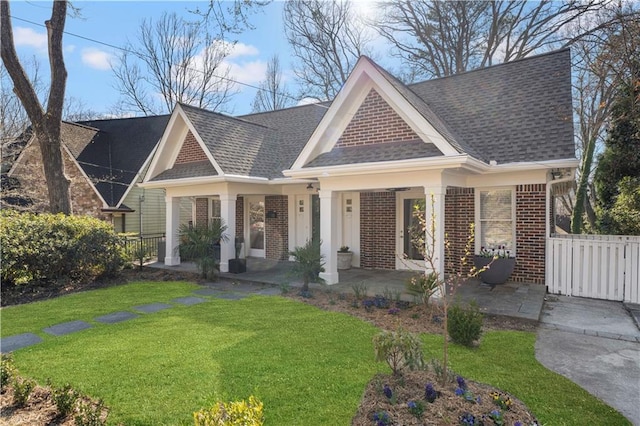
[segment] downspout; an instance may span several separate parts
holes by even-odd
[[[550,283],[551,281],[550,271],[548,267],[548,258],[550,251],[549,237],[551,236],[550,206],[551,200],[552,186],[560,183],[569,182],[575,180],[575,169],[571,171],[569,176],[555,180],[553,180],[553,175],[551,176],[552,180],[547,182],[546,186],[545,215],[545,283]],[[549,286],[546,285],[548,292]]]

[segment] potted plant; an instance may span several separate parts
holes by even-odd
[[[352,264],[352,260],[353,252],[349,251],[349,246],[341,246],[339,250],[338,249],[337,269],[341,270],[350,269]]]
[[[479,274],[481,281],[487,284],[494,285],[505,283],[510,277],[515,267],[516,260],[512,253],[503,246],[496,247],[498,248],[486,247],[482,247],[480,253],[474,256],[474,265],[477,270],[487,267],[484,271]]]

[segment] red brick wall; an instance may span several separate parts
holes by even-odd
[[[517,255],[515,271],[511,277],[512,281],[545,284],[545,210],[546,184],[535,184],[533,185],[516,185],[516,247]]]
[[[335,147],[342,147],[364,145],[388,142],[409,141],[420,140],[420,138],[406,123],[384,100],[373,88],[371,90],[343,133],[337,143]]]
[[[395,193],[389,192],[367,192],[360,194],[360,248],[361,256],[360,263],[362,268],[389,269],[395,269],[396,257],[396,200]]]
[[[288,196],[265,196],[265,214],[267,217],[269,212],[275,212],[276,218],[265,217],[265,241],[266,239],[265,255],[267,259],[280,260],[288,260]]]
[[[445,255],[445,269],[446,273],[453,273],[460,270],[460,259],[464,255],[466,242],[469,236],[469,225],[474,221],[475,207],[474,188],[449,187],[446,192],[445,201],[445,232],[450,243],[450,249]],[[472,267],[474,246],[471,246],[471,254],[467,262],[468,268]],[[461,271],[464,275],[469,271]]]
[[[180,164],[201,161],[208,160],[206,155],[196,140],[193,134],[190,131],[186,136],[182,146],[178,155],[176,159],[175,164]]]
[[[237,197],[236,204],[236,237],[240,236],[244,237],[244,202],[243,197]]]
[[[207,198],[196,198],[195,203],[195,226],[204,226],[208,225],[209,214],[208,213],[208,205],[209,203]]]

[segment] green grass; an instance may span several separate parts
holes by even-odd
[[[388,370],[386,365],[374,363],[371,339],[377,331],[372,325],[346,315],[325,311],[283,298],[256,296],[238,301],[215,299],[190,307],[179,306],[114,325],[97,324],[91,329],[61,337],[45,336],[44,342],[15,352],[14,356],[20,372],[44,384],[49,377],[56,386],[70,382],[75,388],[103,400],[111,408],[110,423],[131,425],[192,424],[191,413],[218,400],[246,399],[251,393],[264,401],[267,425],[347,425],[356,410],[365,386],[375,372]],[[540,365],[534,357],[535,334],[519,332],[491,332],[484,334],[480,348],[469,349],[455,345],[450,346],[451,367],[466,378],[490,384],[511,393],[523,401],[545,425],[629,425],[621,415],[568,380]],[[162,302],[190,294],[196,285],[181,283],[134,283],[1,310],[3,335],[37,331],[46,326],[75,319],[85,319],[151,302]],[[440,336],[424,335],[425,351],[431,358],[441,356],[442,341]]]
[[[536,337],[534,333],[509,331],[484,333],[479,348],[470,349],[456,344],[449,345],[450,368],[462,376],[480,382],[489,384],[514,395],[525,403],[543,425],[627,425],[631,424],[624,416],[574,383],[560,375],[547,369],[535,359],[534,350]],[[427,355],[441,359],[442,347],[442,337],[433,335],[423,335]]]
[[[72,294],[49,300],[16,306],[5,307],[0,310],[0,333],[2,337],[28,332],[37,332],[46,327],[68,321],[77,320],[91,321],[95,317],[118,311],[129,310],[134,306],[155,302],[167,302],[175,298],[189,295],[194,290],[199,288],[197,284],[182,282],[139,282],[130,284]]]

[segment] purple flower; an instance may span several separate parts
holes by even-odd
[[[408,408],[411,409],[415,409],[417,406],[415,401],[409,401],[407,404]]]
[[[384,395],[389,399],[391,399],[393,395],[393,393],[390,387],[386,384],[385,384],[383,388]]]
[[[460,376],[457,376],[456,378],[459,388],[460,388],[466,391],[467,387],[465,380]]]
[[[425,387],[425,398],[428,402],[433,403],[437,397],[437,393],[434,388],[432,383],[428,383]]]
[[[464,390],[458,387],[458,388],[455,389],[455,393],[457,396],[461,396],[464,395]]]
[[[515,422],[514,425],[515,426],[522,426],[522,424],[519,420]]]

